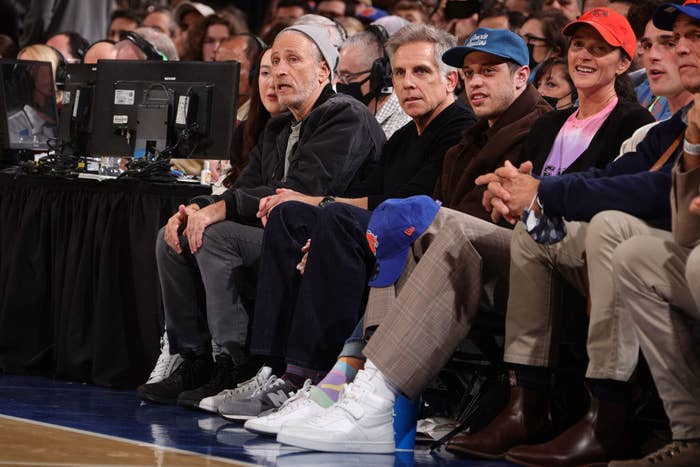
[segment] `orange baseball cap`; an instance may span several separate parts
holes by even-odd
[[[627,19],[623,16],[611,9],[603,7],[599,7],[588,11],[582,15],[576,20],[568,24],[563,28],[562,33],[568,36],[573,36],[577,29],[582,25],[586,24],[591,26],[596,29],[607,43],[613,46],[622,48],[630,58],[634,57],[636,49],[636,37]]]

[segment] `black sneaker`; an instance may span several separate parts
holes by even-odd
[[[190,390],[199,387],[211,378],[213,363],[210,355],[188,356],[183,356],[183,363],[169,376],[160,382],[142,385],[137,388],[137,393],[139,397],[147,401],[165,404],[174,404],[178,401],[178,396],[184,391]]]
[[[229,399],[225,401],[220,405],[219,410],[220,415],[226,419],[232,421],[245,421],[256,417],[265,411],[278,408],[298,390],[297,387],[285,380],[272,375],[265,384],[249,397],[244,399],[237,400],[233,399]]]
[[[202,399],[215,395],[226,389],[234,388],[240,382],[241,376],[239,368],[233,362],[230,356],[226,354],[221,354],[216,356],[211,378],[202,385],[193,389],[182,392],[177,398],[177,405],[190,408],[195,408],[199,409],[199,405]]]

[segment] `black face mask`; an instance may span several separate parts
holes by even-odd
[[[556,110],[560,110],[568,108],[574,106],[573,102],[567,105],[560,107],[557,105],[560,100],[565,98],[568,96],[572,95],[572,93],[570,93],[566,95],[559,98],[547,96],[543,96],[543,99],[550,104],[551,107]]]
[[[341,83],[337,83],[336,86],[337,91],[351,96],[367,106],[374,96],[372,92],[365,95],[362,94],[361,86],[371,78],[367,77],[366,79],[360,82],[345,84]]]
[[[557,104],[559,100],[558,98],[549,96],[542,96],[545,101],[554,109],[557,109]]]

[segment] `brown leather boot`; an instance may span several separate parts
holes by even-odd
[[[615,457],[626,458],[627,445],[625,438],[625,428],[627,420],[628,404],[600,400],[592,396],[588,413],[578,422],[552,440],[543,444],[528,446],[517,446],[508,451],[506,459],[523,465],[536,466],[572,466],[602,462],[606,462]]]
[[[510,400],[504,409],[485,427],[476,434],[461,434],[452,439],[445,449],[455,454],[488,459],[496,459],[503,458],[505,454],[511,447],[522,444],[541,442],[551,437],[552,423],[548,395],[541,391],[526,389],[519,386],[512,386],[510,394]]]

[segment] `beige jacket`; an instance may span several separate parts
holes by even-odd
[[[687,172],[681,171],[682,160],[681,156],[673,169],[673,178],[671,196],[672,220],[672,230],[676,241],[681,245],[690,248],[700,244],[700,216],[689,212],[689,206],[692,199],[700,195],[700,167]]]

